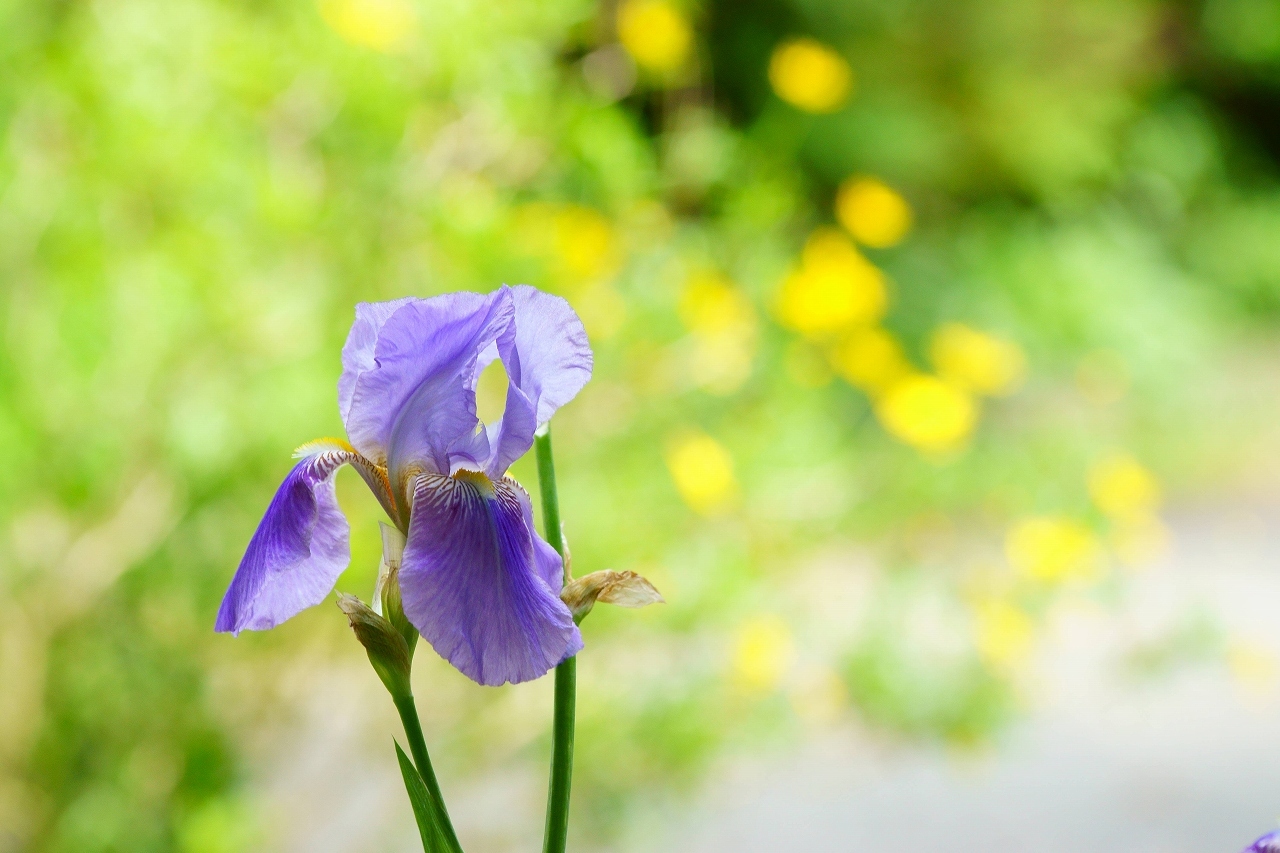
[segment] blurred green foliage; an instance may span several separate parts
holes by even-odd
[[[359,661],[338,611],[319,607],[271,634],[230,640],[210,631],[218,600],[296,444],[341,430],[333,393],[354,302],[526,282],[566,295],[584,317],[598,353],[595,381],[555,422],[565,516],[577,571],[636,569],[654,580],[671,603],[637,615],[598,609],[585,628],[575,828],[585,838],[614,830],[630,807],[692,782],[715,752],[793,729],[859,719],[888,732],[975,742],[1012,716],[1037,633],[1061,598],[1121,595],[1124,563],[1150,558],[1163,537],[1151,468],[1177,493],[1213,487],[1246,469],[1274,413],[1255,391],[1280,310],[1280,12],[1273,0],[903,0],[725,0],[611,3],[516,0],[0,0],[0,594],[0,850],[232,852],[274,843],[248,785],[262,766],[254,733],[295,713],[290,675]],[[422,648],[418,689],[447,774],[543,758],[545,719],[432,663]],[[341,480],[354,531],[353,566],[341,588],[368,594],[377,562],[376,505]],[[981,334],[948,362],[934,331],[956,321]],[[865,210],[839,189],[860,174],[892,188]],[[869,331],[895,355],[867,379]],[[893,235],[893,199],[909,204],[910,232]],[[542,699],[539,685],[507,691]]]

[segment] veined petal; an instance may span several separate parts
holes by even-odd
[[[323,600],[349,562],[349,526],[337,503],[333,476],[341,465],[355,463],[364,468],[371,467],[344,442],[325,440],[300,447],[302,457],[280,486],[251,540],[219,610],[214,630],[225,632],[268,629]]]
[[[536,429],[548,422],[557,409],[572,400],[591,377],[593,358],[586,332],[578,316],[564,299],[544,293],[530,286],[523,285],[511,288],[514,313],[515,335],[497,339],[497,348],[509,378],[509,388],[503,417],[487,430],[492,455],[485,471],[493,478],[500,477],[510,465],[531,447]]]
[[[517,485],[515,492],[520,502],[522,517],[526,526],[532,533],[534,548],[534,567],[537,574],[551,590],[558,593],[564,585],[565,581],[564,561],[551,545],[545,541],[537,531],[534,520],[531,500],[527,492]]]
[[[456,476],[425,474],[415,480],[411,521],[400,577],[405,614],[438,653],[469,678],[485,686],[536,679],[582,648],[582,639],[568,609],[541,575],[523,489],[510,478],[493,481],[478,472],[461,472]]]
[[[513,305],[509,289],[504,288],[487,295],[459,292],[427,299],[406,300],[393,309],[366,310],[364,319],[358,319],[347,342],[350,353],[339,396],[349,384],[351,394],[343,415],[351,442],[363,455],[387,467],[394,492],[401,496],[411,476],[419,471],[449,474],[453,457],[488,459],[485,435],[477,432],[474,377],[478,356],[505,335],[512,336]],[[371,360],[367,337],[374,335]]]
[[[384,324],[401,307],[417,300],[413,297],[405,297],[397,300],[372,303],[357,303],[355,310],[355,319],[342,351],[343,372],[338,382],[338,395],[340,412],[343,422],[347,420],[357,381],[362,374],[376,367],[375,350],[379,335]]]

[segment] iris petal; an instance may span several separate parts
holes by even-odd
[[[339,380],[338,395],[340,413],[344,423],[348,417],[357,381],[362,374],[376,368],[375,351],[381,329],[394,313],[405,305],[418,300],[413,297],[405,297],[397,300],[372,303],[358,303],[355,310],[355,319],[342,351],[343,372]]]
[[[349,561],[349,526],[337,503],[333,476],[339,467],[355,460],[356,455],[336,444],[318,444],[292,468],[274,497],[252,539],[220,607],[214,629],[220,632],[269,629],[324,599]]]
[[[593,357],[585,330],[578,316],[564,299],[541,292],[530,286],[522,285],[510,289],[513,305],[515,334],[497,339],[497,348],[509,378],[509,388],[503,417],[489,428],[488,435],[492,455],[485,470],[492,477],[500,477],[510,465],[531,447],[536,429],[549,421],[557,409],[572,400],[592,376]]]
[[[1277,853],[1280,849],[1280,829],[1267,834],[1261,837],[1243,851],[1243,853]]]
[[[534,568],[539,577],[545,582],[550,589],[558,593],[565,584],[564,565],[560,555],[542,537],[537,531],[534,522],[531,499],[525,490],[517,486],[515,490],[521,505],[521,513],[525,524],[532,533],[535,556]]]
[[[463,472],[454,477],[430,474],[421,476],[415,482],[412,517],[400,575],[405,614],[438,653],[469,678],[485,686],[536,679],[582,648],[582,638],[567,608],[544,577],[548,567],[545,553],[540,556],[524,490],[510,478],[493,481],[478,472]]]
[[[387,466],[393,486],[398,492],[416,470],[449,474],[454,456],[466,459],[489,457],[483,433],[478,434],[473,375],[479,354],[511,331],[513,310],[510,290],[505,287],[487,295],[463,292],[405,302],[386,315],[377,328],[371,308],[368,322],[357,321],[348,340],[349,355],[339,396],[349,387],[350,398],[343,414],[350,442],[365,456]],[[375,335],[371,359],[367,335]]]

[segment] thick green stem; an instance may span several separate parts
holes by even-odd
[[[576,693],[576,658],[571,657],[557,666],[555,675],[552,754],[543,853],[564,853],[567,841],[574,741]],[[545,432],[535,438],[535,449],[543,511],[544,529],[547,542],[563,557],[565,552],[562,534],[550,435]]]
[[[393,698],[396,707],[399,712],[414,762],[431,796],[435,801],[442,819],[442,828],[451,849],[455,851],[461,850],[457,837],[448,814],[442,794],[429,757],[414,699],[411,693]]]

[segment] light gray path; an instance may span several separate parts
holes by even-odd
[[[941,749],[877,747],[875,737],[831,733],[789,756],[737,764],[717,777],[686,816],[654,833],[641,849],[698,853],[777,851],[888,853],[927,850],[994,853],[1236,853],[1256,836],[1280,824],[1280,701],[1276,661],[1280,661],[1280,507],[1182,514],[1171,519],[1176,533],[1170,555],[1135,578],[1118,613],[1079,608],[1056,619],[1041,660],[1040,688],[1032,691],[1032,712],[984,755],[961,755]],[[1188,662],[1159,678],[1135,679],[1118,665],[1130,649],[1168,635],[1200,612],[1221,624],[1227,660]]]

